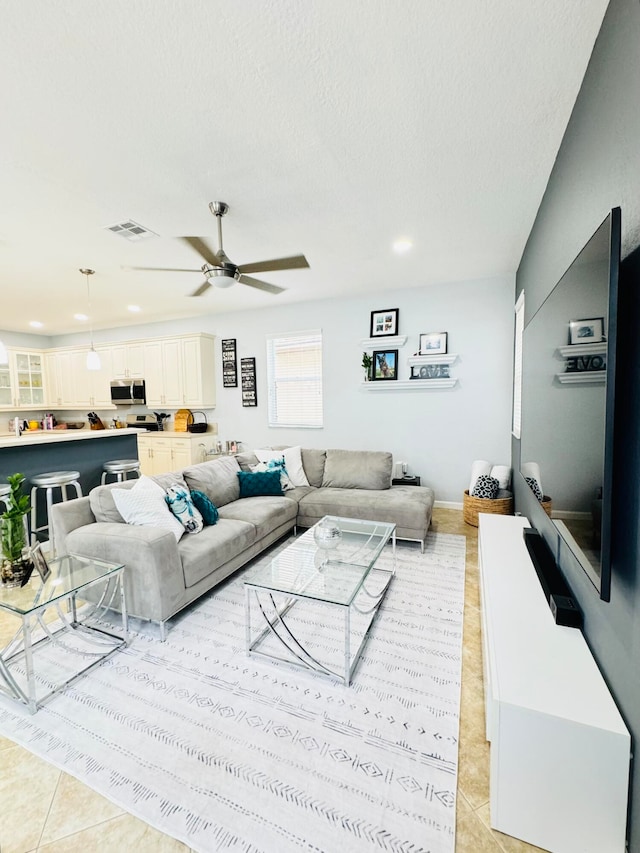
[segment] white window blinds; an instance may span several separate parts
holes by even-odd
[[[317,428],[323,426],[322,361],[322,330],[313,330],[302,332],[267,336],[268,417],[270,427],[296,427]]]

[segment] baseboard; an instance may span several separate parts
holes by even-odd
[[[441,501],[438,500],[434,501],[434,508],[441,508],[461,510],[463,509],[463,503],[455,501]]]

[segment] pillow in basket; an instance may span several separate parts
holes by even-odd
[[[533,492],[538,501],[543,502],[544,497],[537,480],[533,477],[526,477],[525,480]]]
[[[499,480],[489,475],[480,475],[477,479],[473,489],[472,496],[477,498],[490,499],[495,499],[500,487]]]

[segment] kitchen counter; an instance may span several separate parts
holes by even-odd
[[[31,491],[31,477],[41,473],[66,470],[76,470],[80,473],[79,481],[84,495],[100,483],[104,462],[117,459],[138,459],[137,435],[141,430],[134,428],[92,430],[87,428],[79,430],[58,430],[26,431],[19,437],[9,433],[0,434],[0,483],[6,483],[8,475],[20,472],[25,476],[24,492]],[[44,490],[38,490],[39,519],[45,519],[44,500]],[[55,500],[59,500],[59,490],[54,490]]]
[[[44,430],[24,431],[19,438],[12,433],[0,434],[0,448],[16,448],[27,445],[75,441],[87,439],[101,439],[119,437],[126,435],[135,435],[140,432],[148,432],[135,428],[92,430],[87,428],[76,430]]]

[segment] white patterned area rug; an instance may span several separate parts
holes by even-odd
[[[465,537],[430,533],[423,556],[414,545],[397,544],[397,571],[373,628],[351,686],[289,666],[246,657],[242,571],[173,622],[164,645],[147,628],[134,635],[131,645],[80,679],[31,717],[5,700],[0,705],[0,732],[83,782],[133,814],[198,851],[234,851],[252,853],[402,851],[406,853],[454,853],[465,554]],[[331,646],[333,630],[324,625],[325,608],[316,634]],[[390,546],[379,561],[392,560]],[[259,560],[272,559],[274,550]]]

